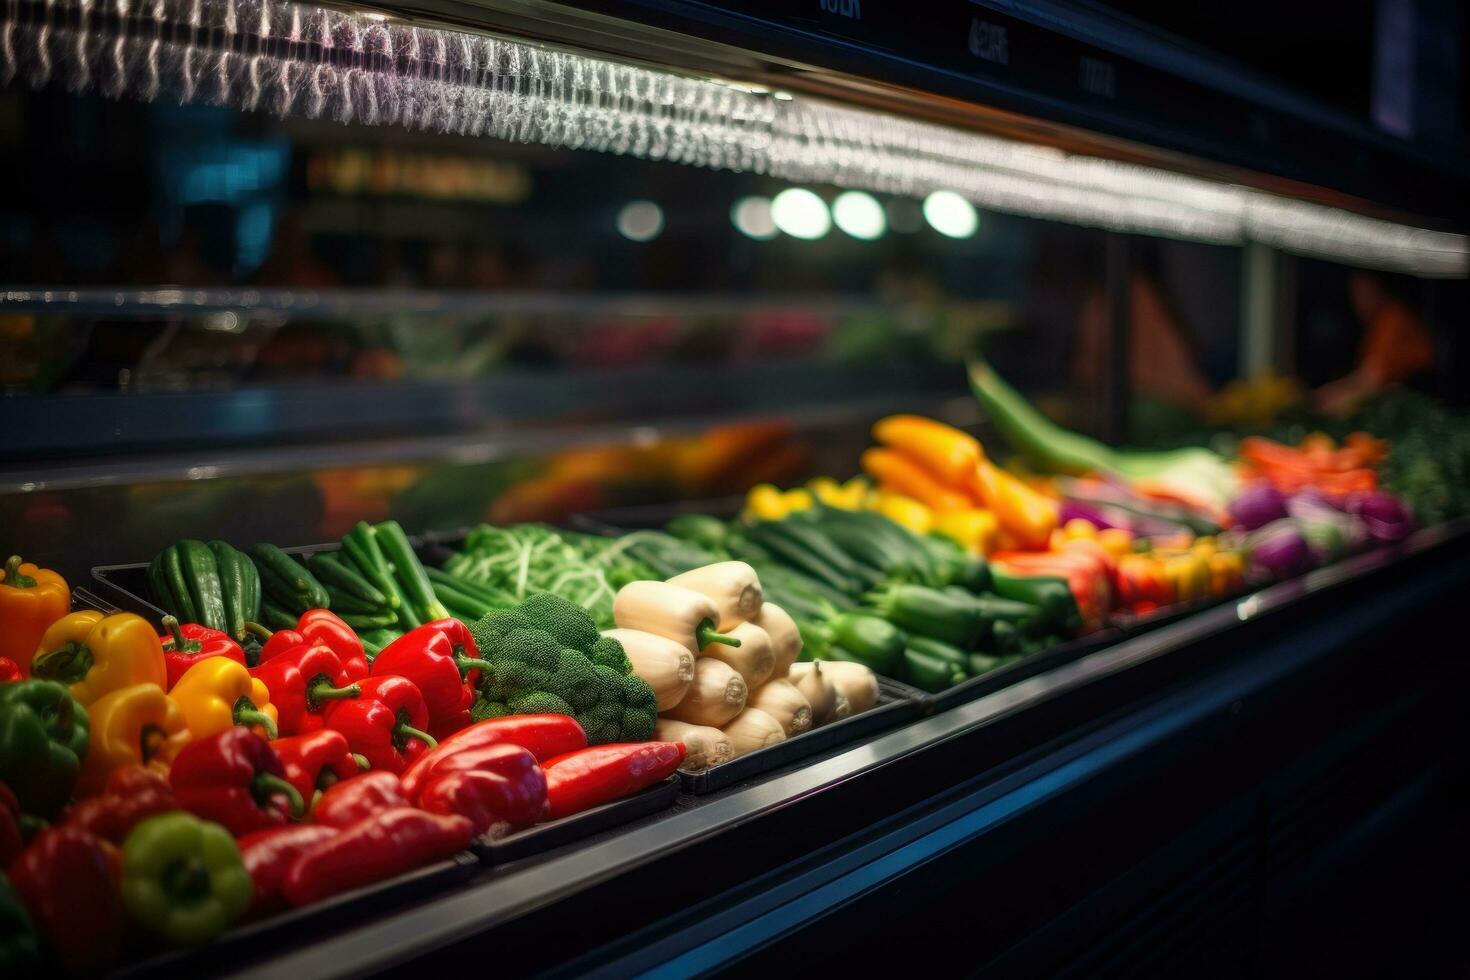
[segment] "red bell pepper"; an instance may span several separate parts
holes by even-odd
[[[37,930],[60,962],[71,972],[92,972],[107,967],[116,960],[123,932],[124,919],[120,889],[121,866],[118,850],[93,835],[72,827],[55,827],[42,830],[8,869],[11,883],[27,907]]]
[[[247,916],[258,917],[285,909],[288,904],[281,889],[287,872],[295,861],[317,844],[336,836],[339,832],[336,828],[317,824],[301,824],[254,831],[237,841],[243,863],[252,880],[253,893]]]
[[[0,684],[14,683],[26,678],[23,668],[14,660],[7,657],[0,657]]]
[[[317,823],[340,828],[351,826],[366,817],[382,811],[409,806],[409,801],[403,792],[397,776],[390,772],[378,770],[362,774],[335,784],[326,790],[312,812],[312,820]]]
[[[324,715],[327,726],[345,735],[352,751],[365,756],[372,768],[399,773],[426,750],[438,744],[425,730],[429,717],[422,695],[411,680],[397,676],[369,677],[360,683],[361,697],[349,700],[332,702]]]
[[[550,820],[564,817],[630,795],[655,784],[672,774],[685,757],[686,748],[683,742],[648,742],[599,745],[564,755],[545,763]]]
[[[237,837],[252,831],[285,824],[289,816],[301,816],[304,811],[304,800],[296,788],[286,780],[283,763],[267,741],[246,728],[235,726],[217,734],[188,744],[179,753],[171,767],[170,782],[180,806],[201,818],[219,823]]]
[[[303,906],[452,857],[466,848],[475,835],[472,823],[463,817],[433,814],[414,808],[397,808],[369,816],[308,849],[289,867],[282,888],[291,905]]]
[[[547,779],[531,753],[518,745],[503,744],[459,753],[446,761],[426,784],[415,802],[422,808],[434,813],[457,814],[472,820],[478,835],[493,831],[498,836],[543,820],[547,812]],[[450,769],[456,762],[466,764],[462,769]]]
[[[429,712],[429,732],[437,738],[445,737],[469,725],[471,721],[469,711],[476,697],[475,687],[480,671],[489,667],[488,663],[480,659],[474,638],[463,623],[454,619],[442,619],[424,625],[407,633],[380,651],[370,667],[372,677],[396,675],[408,678],[420,689]]]
[[[270,634],[260,651],[258,663],[263,664],[282,654],[305,645],[322,645],[336,653],[350,682],[361,680],[369,675],[369,667],[364,648],[355,631],[335,614],[326,609],[311,609],[300,616],[294,629],[277,631]]]
[[[25,848],[24,837],[21,825],[22,817],[19,803],[13,792],[5,783],[0,782],[0,870],[6,868]]]
[[[362,769],[345,736],[335,730],[323,729],[311,733],[273,741],[271,746],[282,760],[286,778],[310,805],[315,795],[340,781],[356,776]]]
[[[120,847],[134,826],[148,817],[180,808],[167,777],[156,769],[135,765],[116,769],[110,775],[101,794],[82,800],[67,811],[63,825],[83,830]]]
[[[508,743],[526,748],[540,762],[587,747],[586,733],[571,716],[559,714],[529,714],[508,716],[479,722],[442,740],[436,748],[423,754],[402,775],[405,794],[412,800],[445,758],[463,751]]]
[[[322,713],[329,702],[360,697],[361,689],[357,684],[349,683],[340,658],[330,648],[320,644],[306,644],[275,656],[250,670],[251,675],[265,684],[270,693],[270,702],[278,711],[277,727],[280,735],[289,736],[320,730],[324,725]]]
[[[228,633],[196,624],[180,624],[175,616],[165,615],[162,621],[167,632],[159,637],[163,648],[166,671],[166,690],[171,690],[181,676],[198,661],[222,655],[245,666],[246,659],[242,648]]]

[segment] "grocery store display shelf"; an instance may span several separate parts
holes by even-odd
[[[1401,546],[1369,553],[1192,615],[791,769],[741,782],[705,797],[681,797],[672,810],[508,868],[484,871],[473,883],[303,945],[264,952],[250,963],[209,961],[209,970],[243,976],[333,977],[392,971],[411,963],[464,961],[493,943],[504,970],[554,967],[621,975],[661,966],[681,975],[717,968],[814,924],[964,844],[975,842],[1159,746],[1181,753],[1194,743],[1179,736],[1197,725],[1230,726],[1255,695],[1335,660],[1389,630],[1403,631],[1406,616],[1431,617],[1462,591],[1470,565],[1470,528],[1463,522],[1420,532]],[[554,949],[521,940],[595,907],[603,911]],[[1434,654],[1422,649],[1404,660],[1406,670]]]

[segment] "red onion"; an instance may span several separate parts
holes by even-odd
[[[1375,541],[1389,543],[1401,540],[1414,529],[1414,516],[1408,504],[1387,493],[1380,491],[1367,491],[1351,494],[1345,502],[1345,509],[1362,520],[1370,537]]]
[[[1275,521],[1288,516],[1284,498],[1270,483],[1259,481],[1250,484],[1243,488],[1229,504],[1229,512],[1233,522],[1248,531],[1253,531]]]

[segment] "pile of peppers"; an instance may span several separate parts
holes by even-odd
[[[410,631],[370,659],[354,630],[327,609],[308,610],[291,628],[272,633],[251,624],[245,645],[222,631],[165,617],[161,636],[137,615],[68,611],[69,595],[60,577],[12,558],[0,580],[0,937],[0,971],[33,969],[48,960],[76,973],[105,970],[127,952],[208,941],[236,922],[310,904],[462,854],[475,839],[493,838],[632,794],[672,775],[685,754],[680,742],[588,747],[584,731],[564,715],[511,716],[472,724],[469,714],[479,670],[487,669],[467,628],[456,619],[437,620]]]

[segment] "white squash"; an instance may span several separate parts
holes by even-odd
[[[758,708],[747,708],[722,729],[731,742],[734,758],[784,741],[787,737],[780,723],[768,713]]]
[[[823,663],[823,674],[841,694],[846,696],[850,704],[851,714],[857,714],[868,710],[876,705],[879,694],[877,677],[871,669],[859,663],[839,661]]]
[[[747,708],[757,708],[769,714],[779,722],[788,737],[800,734],[810,729],[812,724],[810,703],[793,684],[783,678],[769,681],[751,694],[747,701]]]
[[[749,621],[765,630],[770,639],[775,661],[771,678],[785,678],[801,653],[803,642],[798,626],[789,614],[775,603],[765,601],[757,614]]]
[[[721,644],[710,644],[701,651],[701,657],[713,658],[727,663],[743,677],[749,689],[753,690],[765,683],[774,671],[775,658],[770,637],[764,630],[752,623],[739,623],[727,634],[740,641],[740,645],[734,647]]]
[[[727,664],[712,658],[701,657],[696,659],[693,680],[682,700],[663,714],[667,717],[694,725],[723,726],[744,709],[748,694],[748,687],[740,674]]]
[[[691,771],[701,771],[728,761],[733,755],[731,740],[720,729],[708,726],[694,725],[668,718],[659,718],[656,725],[654,739],[660,741],[680,741],[686,746],[686,756],[680,768]]]
[[[762,607],[763,592],[755,570],[744,561],[727,561],[715,563],[688,571],[669,579],[668,583],[690,589],[707,597],[714,602],[719,614],[717,628],[722,632],[728,632],[740,623],[752,619]]]
[[[835,687],[823,672],[824,665],[819,662],[794,664],[791,670],[789,679],[808,701],[811,707],[813,727],[818,727],[832,720],[837,701],[837,692]]]
[[[693,679],[695,658],[686,647],[675,641],[659,635],[639,630],[617,628],[605,631],[603,635],[617,640],[626,652],[634,672],[654,689],[659,712],[671,708],[683,698]]]
[[[712,599],[692,590],[665,582],[645,580],[628,583],[615,596],[613,612],[617,627],[653,633],[684,645],[694,657],[706,646],[716,642],[738,647],[739,641],[721,635],[718,631],[719,612]]]

